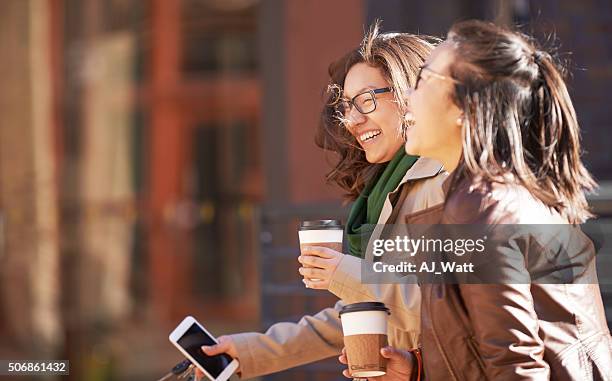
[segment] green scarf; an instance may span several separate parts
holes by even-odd
[[[362,246],[362,239],[367,240],[372,232],[373,226],[377,223],[388,194],[396,188],[406,173],[412,166],[417,161],[418,157],[407,155],[403,147],[401,147],[379,176],[373,178],[371,182],[367,185],[352,205],[349,214],[346,226],[346,232],[349,250],[349,254],[362,258],[363,257]]]

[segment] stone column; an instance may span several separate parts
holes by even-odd
[[[60,278],[58,240],[57,200],[51,122],[51,85],[49,35],[49,15],[48,2],[44,0],[4,0],[0,4],[0,69],[2,84],[0,91],[0,203],[4,216],[4,247],[0,261],[0,300],[3,304],[4,320],[10,338],[6,341],[11,349],[20,350],[22,354],[31,357],[52,357],[61,345],[61,324],[59,304]]]

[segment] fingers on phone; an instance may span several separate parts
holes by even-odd
[[[214,355],[218,353],[218,345],[215,345],[211,346],[202,346],[201,348],[204,353],[208,355]]]

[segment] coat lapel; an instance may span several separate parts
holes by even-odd
[[[385,224],[392,213],[392,206],[390,200],[390,196],[396,193],[401,186],[407,182],[425,178],[434,177],[444,170],[442,164],[435,160],[421,157],[414,164],[406,173],[396,188],[388,194],[384,202],[383,208],[380,214],[377,224]]]

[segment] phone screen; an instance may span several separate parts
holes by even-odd
[[[201,329],[195,322],[183,335],[177,342],[185,351],[191,355],[193,359],[197,361],[215,380],[233,360],[229,355],[224,354],[213,356],[208,356],[201,350],[201,346],[206,345],[212,345],[216,344],[212,337],[211,337]]]

